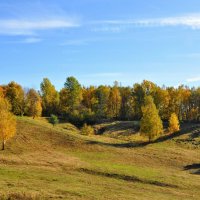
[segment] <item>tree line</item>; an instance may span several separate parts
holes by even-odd
[[[161,87],[150,81],[145,80],[141,83],[134,84],[133,87],[122,87],[116,82],[111,86],[101,85],[97,87],[93,86],[83,87],[75,77],[68,77],[62,89],[58,91],[48,78],[44,78],[40,85],[40,90],[30,89],[25,89],[19,84],[13,81],[6,85],[0,85],[0,138],[2,141],[2,150],[8,139],[14,135],[16,131],[16,121],[14,115],[21,116],[26,115],[34,118],[42,116],[49,117],[49,121],[54,125],[58,123],[58,118],[66,120],[80,126],[84,125],[82,129],[83,134],[94,133],[91,127],[86,125],[109,120],[135,120],[140,121],[140,133],[148,137],[150,141],[156,137],[163,133],[163,121],[169,121],[169,133],[179,131],[179,121],[192,121],[196,122],[200,121],[200,88],[192,88],[182,85],[177,88],[173,87]]]
[[[134,84],[133,87],[122,87],[116,82],[111,86],[101,85],[97,87],[93,86],[86,87],[82,86],[75,77],[68,77],[63,88],[58,92],[55,87],[48,78],[44,78],[40,86],[40,92],[33,89],[23,89],[22,86],[15,82],[10,82],[9,84],[0,86],[0,96],[5,98],[11,103],[11,112],[16,115],[24,115],[31,116],[34,118],[40,116],[48,117],[53,114],[70,121],[78,125],[82,125],[84,123],[93,123],[104,120],[141,120],[143,115],[142,108],[144,105],[146,96],[151,96],[161,119],[164,121],[169,121],[171,114],[175,113],[180,121],[200,121],[200,88],[190,88],[187,86],[182,85],[177,88],[163,86],[161,87],[150,81],[145,80],[141,83]]]

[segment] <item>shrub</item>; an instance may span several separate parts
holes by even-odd
[[[81,130],[81,134],[86,135],[94,135],[95,133],[94,128],[92,126],[88,125],[85,123],[82,128]]]
[[[49,122],[54,126],[59,123],[58,117],[57,116],[52,114],[50,117]]]

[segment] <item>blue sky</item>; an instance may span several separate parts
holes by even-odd
[[[112,84],[116,79],[124,86],[128,85],[132,86],[136,82],[140,82],[144,79],[150,80],[160,85],[177,86],[180,84],[186,84],[190,86],[200,86],[200,0],[194,0],[187,1],[179,0],[72,0],[0,0],[0,66],[1,70],[0,77],[0,84],[5,84],[12,80],[20,83],[25,87],[33,87],[39,90],[39,85],[44,77],[48,77],[56,87],[58,89],[62,88],[67,76],[74,76],[84,85]]]

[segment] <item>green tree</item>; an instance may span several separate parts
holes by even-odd
[[[54,114],[58,112],[59,100],[59,94],[56,90],[54,85],[52,85],[52,84],[48,78],[44,78],[43,81],[40,86],[41,90],[42,103],[43,113],[44,115],[49,116],[51,115],[49,114]]]
[[[16,121],[15,117],[10,111],[11,106],[10,106],[9,102],[5,99],[4,98],[0,98],[0,138],[2,141],[2,150],[6,149],[5,148],[6,141],[15,135],[16,131]]]
[[[57,116],[52,114],[50,117],[49,122],[54,126],[59,123],[59,120]]]
[[[141,134],[148,137],[150,141],[156,137],[157,136],[163,133],[163,125],[158,113],[158,110],[157,110],[155,105],[151,96],[146,96],[144,100],[144,105],[142,108],[143,117],[142,117],[140,130]]]
[[[66,106],[68,110],[69,113],[74,112],[76,109],[77,111],[79,106],[80,106],[82,99],[82,90],[81,86],[78,81],[75,77],[68,77],[64,85],[66,90],[66,92],[65,94],[67,95],[66,102]]]
[[[177,115],[174,113],[172,113],[169,120],[169,132],[172,133],[179,131],[180,129],[179,121]]]
[[[26,113],[28,116],[32,116],[34,120],[35,117],[40,117],[42,113],[42,110],[41,99],[39,95],[34,89],[30,89],[27,94],[26,97]]]

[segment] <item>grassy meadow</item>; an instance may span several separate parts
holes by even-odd
[[[129,122],[118,122],[96,125],[95,128],[99,130],[101,134],[92,136],[86,136],[80,135],[80,130],[68,123],[60,123],[54,127],[44,119],[38,119],[34,120],[26,117],[17,117],[17,132],[16,136],[7,142],[5,151],[0,151],[0,199],[62,199],[91,200],[95,199],[102,200],[135,200],[133,199],[144,200],[150,199],[159,200],[175,200],[192,199],[196,200],[200,199],[200,126],[193,124],[183,126],[181,132],[170,135],[165,135],[150,144],[138,134],[137,123]]]

